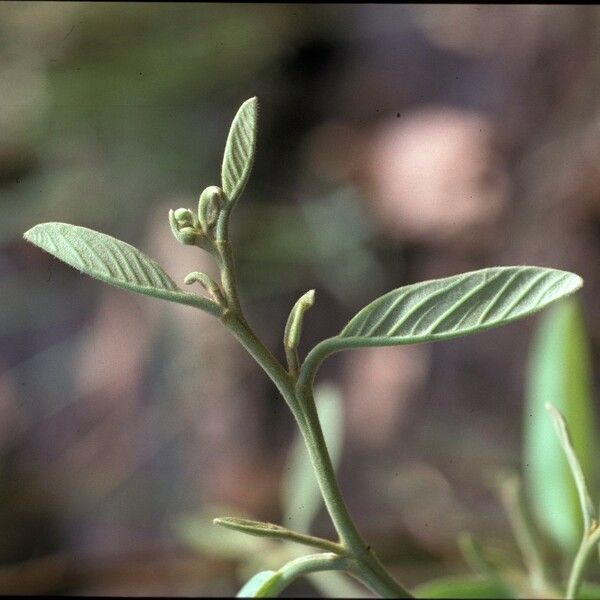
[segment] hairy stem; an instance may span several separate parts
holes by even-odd
[[[262,343],[252,330],[242,315],[227,311],[220,319],[263,369],[277,387],[289,406],[298,424],[306,444],[323,498],[343,546],[356,561],[351,573],[377,593],[385,597],[411,598],[408,591],[398,584],[381,564],[371,549],[360,536],[346,507],[338,486],[334,470],[326,446],[315,405],[311,387],[299,386],[294,389],[293,380],[273,355]]]
[[[241,316],[242,312],[237,291],[237,281],[231,245],[228,240],[216,240],[215,245],[218,253],[217,258],[219,263],[221,274],[221,281],[229,309]]]
[[[326,445],[315,404],[311,388],[297,385],[296,392],[302,414],[304,418],[299,424],[318,482],[325,504],[343,545],[357,561],[353,574],[378,593],[385,597],[410,598],[410,593],[397,583],[380,562],[370,547],[361,537],[348,511],[338,486],[335,472]]]
[[[246,321],[238,298],[233,255],[228,239],[218,239],[216,243],[222,284],[228,303],[228,309],[220,316],[223,323],[263,369],[277,387],[291,410],[302,433],[325,504],[340,538],[343,548],[354,561],[350,572],[374,591],[385,597],[410,598],[410,593],[397,583],[380,562],[370,547],[365,543],[355,526],[342,497],[326,445],[316,409],[312,389],[314,372],[327,353],[326,351],[316,360],[307,385],[300,382],[295,386],[296,373],[290,374],[264,345]]]

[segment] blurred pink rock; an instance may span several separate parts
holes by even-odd
[[[493,148],[493,128],[490,120],[478,114],[447,108],[430,108],[404,116],[400,119],[383,123],[372,136],[365,171],[365,196],[370,199],[373,212],[383,228],[393,239],[445,244],[458,238],[475,227],[492,222],[498,217],[507,201],[507,175],[503,164]]]

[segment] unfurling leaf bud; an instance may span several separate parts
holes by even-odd
[[[180,208],[174,211],[170,209],[169,214],[169,220],[172,231],[177,240],[184,245],[196,245],[200,242],[201,233],[198,229],[198,220],[195,214],[190,209]]]
[[[227,304],[223,295],[217,283],[210,277],[206,274],[201,272],[192,272],[185,277],[184,282],[186,285],[190,285],[194,283],[200,283],[210,294],[215,301],[220,305],[225,308]]]
[[[290,374],[297,374],[299,368],[299,364],[297,350],[300,339],[303,321],[304,313],[314,305],[315,290],[310,290],[300,297],[292,309],[285,327],[284,336],[284,347],[287,359]]]
[[[197,226],[197,219],[193,212],[189,209],[184,208],[180,208],[176,210],[175,209],[174,214],[175,218],[181,228],[189,227],[193,228]]]
[[[209,186],[203,190],[200,196],[198,207],[198,216],[202,230],[206,234],[216,224],[221,208],[224,203],[224,194],[222,189],[217,186]]]

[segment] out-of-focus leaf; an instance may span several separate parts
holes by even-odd
[[[510,584],[505,582],[501,571],[503,568],[498,566],[489,559],[484,549],[469,532],[462,532],[458,538],[458,544],[465,560],[474,571],[484,580],[494,585],[496,589],[501,591],[498,597],[507,598],[513,598],[518,596]]]
[[[579,600],[597,600],[600,596],[600,584],[590,583],[583,582],[580,587],[577,596]]]
[[[597,483],[596,479],[598,443],[593,400],[589,349],[581,307],[577,299],[569,299],[554,307],[542,320],[532,348],[529,364],[527,396],[525,411],[524,468],[528,495],[537,524],[569,555],[576,549],[581,538],[583,524],[577,490],[566,459],[544,407],[546,403],[551,403],[563,414],[570,431],[574,448],[592,497],[596,497]]]
[[[229,203],[235,203],[241,194],[248,180],[253,164],[256,146],[258,109],[258,99],[254,97],[243,102],[232,123],[226,144],[222,168],[222,188],[226,195]]]
[[[312,467],[310,460],[302,439],[298,436],[291,448],[286,471],[282,485],[282,504],[284,508],[284,523],[294,529],[301,531],[308,531],[322,504],[322,497]],[[315,390],[315,400],[327,445],[334,467],[338,465],[342,452],[344,428],[343,408],[341,396],[337,387],[331,384],[325,383],[318,386]]]
[[[582,279],[573,273],[538,267],[520,266],[516,267],[495,267],[401,287],[379,298],[360,311],[341,332],[337,339],[339,347],[370,346],[405,344],[439,340],[465,335],[508,323],[540,310],[550,303],[582,287]]]
[[[275,586],[282,577],[281,573],[269,570],[267,571],[262,571],[253,576],[240,590],[237,595],[237,597],[254,597],[252,598],[266,597],[270,597],[272,587]]]
[[[182,291],[157,263],[133,246],[102,233],[87,228],[63,223],[51,222],[36,225],[24,234],[24,238],[73,267],[90,276],[112,285],[131,291],[184,304],[199,306],[216,314],[220,312],[218,305],[197,295]]]
[[[422,584],[411,591],[416,598],[437,598],[441,599],[460,598],[487,599],[506,598],[506,589],[494,581],[471,576],[454,576],[439,579]]]

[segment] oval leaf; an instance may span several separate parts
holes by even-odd
[[[549,401],[563,414],[571,434],[573,445],[592,498],[598,497],[597,460],[600,443],[596,426],[596,415],[592,381],[591,352],[580,302],[573,298],[557,305],[544,316],[534,339],[529,360],[527,383],[527,396],[524,414],[524,452],[525,478],[528,496],[537,523],[550,538],[569,556],[576,550],[580,542],[583,523],[576,487],[568,463],[544,406]]]
[[[133,246],[102,233],[83,227],[62,223],[52,222],[37,225],[26,232],[24,238],[73,267],[90,276],[115,286],[142,294],[186,304],[198,306],[216,314],[220,312],[218,305],[202,297],[180,290],[177,286],[158,264]]]
[[[222,168],[222,188],[231,204],[235,203],[241,194],[249,177],[252,167],[255,153],[257,133],[258,99],[254,97],[245,101],[238,111],[232,123],[226,144]]]
[[[362,310],[351,320],[338,337],[339,345],[344,345],[347,337],[347,346],[369,346],[403,344],[441,340],[473,333],[514,321],[537,311],[554,301],[579,289],[583,283],[580,277],[571,273],[553,269],[525,266],[489,268],[441,279],[423,282],[399,288],[377,299]]]
[[[262,571],[254,575],[240,590],[237,595],[237,597],[248,597],[257,598],[270,596],[273,586],[277,584],[282,577],[281,573],[270,570]]]

